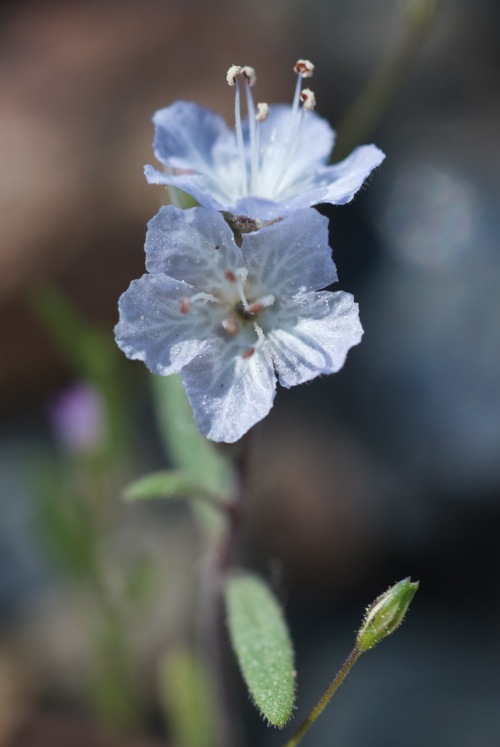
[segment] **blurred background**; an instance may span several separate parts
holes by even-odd
[[[0,744],[14,747],[66,744],[96,746],[166,744],[175,732],[168,705],[173,696],[160,664],[191,628],[202,555],[196,526],[184,505],[123,504],[122,489],[133,477],[168,464],[155,421],[148,373],[115,350],[112,333],[120,293],[143,272],[144,227],[162,200],[161,188],[146,185],[141,168],[153,160],[151,114],[181,97],[218,110],[231,122],[233,102],[224,77],[230,63],[256,66],[260,101],[291,101],[295,81],[290,69],[299,56],[316,63],[314,85],[319,113],[340,126],[376,66],[408,38],[408,10],[421,4],[394,0],[257,0],[253,2],[146,0],[3,2],[0,11],[0,340]],[[256,429],[254,494],[245,545],[245,563],[270,580],[288,615],[297,653],[300,719],[314,703],[348,652],[365,605],[392,583],[410,574],[422,582],[409,617],[395,637],[366,656],[308,738],[310,745],[337,744],[347,747],[498,744],[500,740],[499,532],[500,528],[500,248],[499,243],[500,5],[494,0],[444,2],[404,82],[364,140],[381,146],[388,158],[351,205],[321,210],[331,217],[332,244],[342,289],[355,293],[366,334],[339,374],[290,391],[280,390],[270,416]],[[248,744],[281,745],[285,736],[265,729],[240,689]]]

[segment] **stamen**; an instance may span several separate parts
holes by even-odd
[[[315,68],[314,64],[308,60],[302,59],[298,59],[294,67],[294,72],[304,78],[312,77]]]
[[[261,127],[256,126],[255,140],[253,145],[252,156],[252,192],[254,192],[260,176],[260,147]],[[264,102],[259,102],[257,105],[257,113],[254,120],[258,123],[264,122],[269,117],[269,105]]]
[[[225,330],[229,335],[233,336],[237,336],[239,332],[239,329],[237,324],[233,318],[230,317],[222,321],[222,325]]]
[[[294,72],[298,75],[294,95],[291,114],[289,120],[288,129],[280,150],[279,162],[281,167],[277,171],[277,175],[271,192],[271,196],[275,195],[281,184],[296,151],[302,127],[303,111],[299,114],[299,103],[303,103],[303,109],[310,110],[314,108],[315,104],[314,94],[308,89],[302,90],[302,82],[303,78],[312,77],[314,66],[309,60],[299,59],[294,66]]]
[[[265,308],[263,304],[259,302],[253,302],[249,307],[247,312],[251,314],[255,314],[259,313],[265,309],[263,308]]]
[[[242,66],[240,69],[240,74],[244,76],[248,82],[251,87],[256,83],[257,79],[254,67],[248,66]]]
[[[238,77],[242,74],[242,66],[232,65],[227,72],[226,79],[230,87],[236,86],[235,99],[235,127],[240,164],[242,193],[246,194],[248,190],[248,184],[246,162],[241,117],[240,90]]]
[[[233,65],[227,70],[226,79],[229,86],[233,87],[235,84],[238,75],[240,75],[242,70],[241,66]]]
[[[237,275],[237,287],[241,302],[243,310],[246,312],[248,312],[249,305],[245,295],[244,288],[248,272],[246,268],[239,268]]]
[[[190,299],[191,303],[199,301],[206,301],[215,303],[219,304],[222,301],[210,293],[200,292],[193,295]]]
[[[240,215],[236,216],[232,215],[227,219],[234,232],[235,230],[242,234],[254,232],[263,226],[262,221],[257,220],[244,215]]]
[[[248,312],[251,314],[255,314],[259,313],[265,309],[273,304],[275,300],[275,296],[272,294],[268,294],[253,302],[248,308]]]
[[[255,321],[253,325],[258,338],[258,340],[255,346],[256,350],[257,349],[262,346],[265,342],[265,336],[263,331],[261,327],[260,327]]]
[[[301,91],[300,98],[303,104],[303,109],[306,111],[311,111],[315,108],[316,104],[316,100],[314,92],[310,89],[306,88]]]
[[[250,163],[250,181],[249,190],[253,192],[258,166],[258,152],[256,149],[256,123],[255,106],[252,93],[251,88],[256,82],[256,77],[254,69],[247,66],[242,69],[242,74],[245,78],[245,83],[248,121],[250,141],[250,152],[251,156]]]
[[[270,109],[268,104],[264,102],[258,102],[257,105],[257,113],[255,116],[256,122],[263,122],[268,118]]]
[[[185,314],[189,312],[191,306],[191,302],[189,298],[185,296],[186,297],[183,297],[180,305],[180,309],[179,309],[182,314]]]
[[[237,283],[237,277],[235,273],[231,270],[226,270],[224,273],[226,279],[233,283]]]
[[[315,65],[308,60],[299,59],[294,66],[294,71],[298,76],[294,96],[292,109],[295,114],[298,108],[302,84],[302,79],[312,77]]]
[[[255,348],[254,347],[250,347],[244,351],[241,356],[243,359],[247,359],[251,357],[255,352]]]
[[[250,66],[232,65],[227,72],[227,83],[235,88],[235,127],[241,185],[240,196],[252,194],[265,196],[272,199],[282,188],[283,182],[297,151],[302,131],[305,112],[314,110],[316,103],[314,92],[308,88],[302,88],[302,81],[313,76],[315,65],[309,60],[301,58],[297,60],[293,68],[297,78],[293,101],[285,132],[282,127],[275,127],[270,131],[265,149],[261,149],[262,128],[259,126],[269,118],[269,106],[264,102],[260,102],[255,105],[251,89],[257,81],[255,70]],[[242,81],[245,87],[248,121],[248,133],[243,134],[240,85]],[[240,233],[255,229],[245,227],[242,231],[237,227]],[[235,234],[237,242],[239,234]]]
[[[289,164],[293,162],[297,151],[303,127],[304,117],[305,112],[314,110],[316,103],[315,93],[310,89],[307,88],[300,91],[299,98],[303,105],[298,125],[294,134],[292,142],[290,142],[290,135],[296,119],[296,113],[292,111],[292,122],[290,126],[289,133],[286,143],[286,152],[285,157],[282,163],[282,167],[275,182],[273,190],[274,195],[279,188],[288,169]]]

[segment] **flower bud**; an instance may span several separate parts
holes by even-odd
[[[408,577],[391,587],[381,595],[367,608],[363,622],[357,637],[357,647],[360,652],[367,651],[396,630],[402,622],[410,604],[419,586],[419,582],[414,582]]]

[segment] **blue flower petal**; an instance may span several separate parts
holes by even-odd
[[[349,349],[360,342],[363,332],[359,319],[358,306],[354,301],[352,295],[344,292],[317,292],[300,295],[283,304],[277,315],[274,328],[267,335],[280,384],[287,388],[306,382],[321,374],[329,374],[337,372],[344,364]]]
[[[248,358],[243,357],[236,344],[232,345],[226,341],[220,341],[206,350],[182,370],[181,374],[187,395],[193,409],[194,418],[198,429],[208,438],[214,441],[231,443],[237,441],[256,423],[265,417],[271,409],[275,395],[276,379],[270,354],[264,350],[257,351]]]
[[[201,173],[209,173],[222,158],[237,157],[234,134],[228,127],[223,118],[211,110],[187,101],[178,101],[170,106],[159,110],[152,116],[155,125],[154,152],[159,161],[170,168],[195,170]]]
[[[142,360],[153,373],[165,375],[179,372],[183,366],[203,351],[209,344],[213,331],[203,312],[203,308],[194,310],[188,314],[182,314],[181,307],[183,298],[192,296],[194,289],[186,283],[175,280],[165,275],[145,275],[140,279],[133,281],[128,289],[120,298],[119,305],[120,321],[115,327],[115,338],[118,345],[129,359]]]
[[[149,222],[145,245],[147,270],[152,273],[164,273],[178,280],[183,280],[200,290],[211,293],[224,282],[224,273],[228,270],[233,270],[244,265],[243,255],[239,247],[235,244],[232,231],[219,212],[202,208],[193,208],[185,211],[170,205],[162,207],[155,217]]]
[[[325,165],[334,142],[334,133],[327,122],[312,111],[294,110],[286,105],[272,106],[266,121],[259,123],[260,140],[258,173],[254,173],[248,121],[243,127],[244,157],[240,158],[235,132],[229,128],[220,116],[191,102],[180,101],[154,114],[155,132],[154,146],[156,158],[165,165],[165,172],[148,165],[144,168],[148,182],[176,187],[188,193],[202,206],[257,218],[265,221],[277,218],[297,209],[323,203],[343,204],[351,200],[371,171],[382,162],[385,155],[373,145],[360,147],[341,163],[331,166]]]
[[[284,220],[244,236],[242,248],[251,279],[255,279],[259,292],[270,292],[281,295],[292,296],[300,292],[312,291],[326,287],[337,280],[336,268],[331,255],[331,249],[328,243],[328,219],[314,210],[304,209],[291,214]]]

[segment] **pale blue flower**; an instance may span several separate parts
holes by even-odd
[[[383,161],[384,155],[374,144],[357,147],[345,160],[333,165],[326,165],[334,144],[335,134],[327,122],[313,111],[315,100],[312,91],[302,88],[302,78],[311,76],[313,67],[310,62],[299,60],[295,68],[298,76],[293,105],[276,105],[269,108],[266,104],[254,105],[251,89],[255,76],[252,68],[232,66],[228,74],[228,82],[236,88],[235,112],[236,128],[232,131],[219,115],[192,102],[180,101],[156,112],[153,118],[155,126],[154,150],[156,157],[164,166],[164,172],[147,165],[144,172],[149,182],[178,188],[190,194],[200,205],[266,221],[282,216],[294,210],[322,203],[343,204],[351,200],[372,170]],[[243,83],[247,99],[248,119],[242,123],[240,109],[240,78]]]
[[[232,231],[218,211],[197,207],[185,211],[166,205],[149,223],[145,249],[147,274],[132,283],[119,301],[120,320],[115,329],[117,343],[129,358],[143,360],[153,373],[164,375],[180,373],[200,431],[214,441],[235,442],[253,425],[267,415],[273,404],[277,379],[286,388],[338,370],[342,367],[349,349],[360,341],[362,333],[357,306],[349,293],[317,291],[338,280],[328,243],[328,220],[314,210],[304,209],[291,214],[289,218],[243,236],[241,248],[236,243]]]

